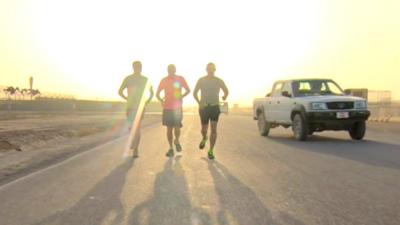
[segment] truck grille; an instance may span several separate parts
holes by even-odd
[[[353,109],[354,107],[354,102],[331,102],[327,103],[328,110],[329,109]]]

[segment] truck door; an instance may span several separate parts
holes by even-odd
[[[268,120],[267,118],[268,121],[277,122],[279,121],[279,109],[282,96],[281,95],[283,83],[281,82],[277,82],[274,86],[273,90],[271,94],[271,100],[266,103],[270,105],[266,106],[269,108],[269,113],[268,113],[270,116]]]
[[[285,124],[291,124],[291,119],[290,117],[293,106],[294,101],[293,96],[293,94],[291,82],[285,82],[283,85],[281,93],[280,101],[277,108],[278,108],[279,112],[278,114],[279,118],[279,122]]]

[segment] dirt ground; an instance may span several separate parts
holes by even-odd
[[[63,113],[57,112],[52,113],[36,112],[4,112],[0,111],[0,184],[8,182],[22,176],[50,165],[51,164],[65,159],[73,155],[119,137],[127,133],[126,126],[124,127],[125,117],[125,113],[73,113],[67,112]],[[142,126],[157,122],[161,119],[156,115],[146,115]]]

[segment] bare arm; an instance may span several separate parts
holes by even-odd
[[[183,80],[183,87],[185,91],[183,95],[182,94],[182,98],[183,98],[189,95],[191,91],[186,81],[187,80]]]
[[[200,89],[199,85],[199,81],[198,81],[193,92],[193,96],[197,103],[200,104],[200,100],[198,96],[199,91]]]
[[[229,94],[229,91],[224,82],[222,80],[222,83],[221,88],[224,93],[224,96],[221,98],[225,101],[226,100]]]
[[[125,96],[124,91],[125,90],[127,86],[126,84],[126,80],[125,78],[121,85],[118,92],[119,96],[124,99],[127,100],[127,96]]]
[[[157,89],[156,95],[156,98],[163,104],[164,104],[164,100],[165,99],[161,98],[161,92],[163,89],[162,84],[162,80]]]
[[[150,95],[146,103],[147,104],[149,104],[154,96],[154,93],[153,88],[151,85],[149,89]]]

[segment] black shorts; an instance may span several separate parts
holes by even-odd
[[[183,117],[182,110],[180,109],[170,110],[164,109],[163,112],[162,124],[165,126],[170,127],[180,127],[184,126],[182,124]]]
[[[201,120],[202,125],[206,125],[210,122],[208,121],[218,122],[220,114],[220,109],[219,105],[215,105],[217,106],[207,106],[203,108],[200,109],[199,112]]]

